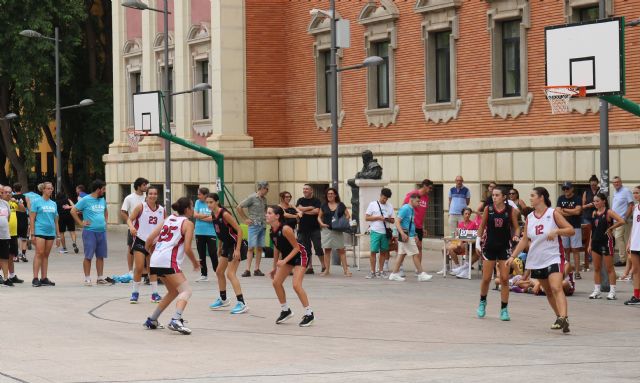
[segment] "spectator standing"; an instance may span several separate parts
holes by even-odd
[[[84,185],[82,184],[78,184],[75,189],[77,197],[77,200],[79,200],[83,198],[89,194],[86,193],[86,189]]]
[[[429,200],[428,194],[430,193],[433,187],[433,182],[428,179],[424,179],[421,183],[420,189],[413,190],[407,193],[403,201],[404,204],[409,203],[411,195],[417,193],[420,197],[419,205],[414,208],[414,220],[419,254],[418,255],[418,261],[422,263],[422,242],[425,235],[427,234],[424,229],[424,220],[427,211]]]
[[[48,261],[54,238],[59,245],[60,234],[58,230],[58,220],[57,205],[51,198],[53,191],[53,185],[49,181],[42,184],[42,197],[31,199],[30,220],[30,231],[32,240],[34,241],[36,250],[33,265],[33,272],[34,276],[32,283],[32,287],[49,286],[55,286],[55,283],[48,279]],[[41,279],[37,278],[40,273]]]
[[[574,263],[576,271],[574,275],[576,279],[581,279],[580,268],[580,253],[583,249],[582,240],[581,222],[582,204],[582,199],[574,193],[574,189],[571,182],[565,181],[561,187],[564,194],[558,197],[556,208],[559,212],[568,222],[574,228],[575,232],[571,237],[562,236],[562,244],[566,255],[572,254],[574,259]]]
[[[365,220],[370,224],[369,228],[370,234],[370,274],[366,277],[369,279],[379,277],[386,278],[387,276],[383,270],[384,264],[389,258],[389,243],[391,239],[387,229],[391,230],[386,224],[393,225],[395,222],[393,205],[388,201],[392,194],[391,190],[383,187],[378,200],[370,202],[366,211]],[[378,265],[378,273],[375,272],[376,262],[376,254],[380,254]]]
[[[18,210],[16,213],[18,222],[17,233],[19,242],[20,252],[19,259],[24,262],[28,262],[26,255],[27,245],[29,233],[29,210],[30,202],[27,196],[22,193],[22,185],[19,183],[15,183],[13,188],[14,192],[13,198],[25,207],[25,211]]]
[[[14,285],[9,278],[8,273],[8,263],[10,256],[10,244],[11,238],[10,234],[9,221],[11,212],[9,204],[3,197],[0,201],[0,265],[2,269],[4,278],[2,283],[6,286],[12,286]],[[0,191],[4,194],[3,190]],[[0,188],[3,188],[1,184]]]
[[[617,176],[613,178],[613,184],[615,191],[612,203],[612,209],[628,224],[617,227],[614,232],[614,235],[618,251],[619,257],[618,261],[613,265],[617,266],[625,266],[628,260],[626,252],[627,244],[629,238],[630,226],[630,220],[633,210],[633,197],[631,191],[627,188],[623,186],[621,178]]]
[[[257,183],[257,192],[252,194],[238,205],[236,209],[239,216],[248,226],[248,248],[246,269],[241,277],[251,277],[250,267],[255,253],[255,263],[254,276],[265,276],[260,269],[260,265],[262,253],[265,243],[266,226],[265,217],[267,206],[267,201],[265,197],[269,190],[269,185],[267,181],[261,181]],[[245,207],[248,211],[248,215],[243,211]]]
[[[17,213],[20,211],[25,213],[25,208],[21,201],[18,201],[12,197],[12,190],[10,186],[4,186],[2,198],[10,205],[9,228],[10,235],[8,264],[9,280],[13,283],[23,283],[24,281],[18,278],[15,272],[14,262],[18,262],[18,224]]]
[[[78,225],[84,227],[82,235],[84,252],[84,257],[83,266],[85,278],[85,285],[91,285],[90,271],[92,260],[95,254],[96,259],[97,285],[108,285],[112,284],[105,280],[103,273],[104,267],[104,260],[108,257],[107,250],[106,223],[108,219],[108,213],[104,196],[106,189],[106,185],[104,181],[98,179],[94,181],[91,186],[92,193],[84,197],[72,208],[71,213]],[[83,221],[79,217],[79,213],[82,213]]]
[[[333,188],[328,188],[325,194],[326,203],[322,204],[318,218],[319,223],[322,228],[321,235],[322,246],[324,250],[324,258],[325,270],[321,275],[325,276],[330,274],[331,256],[332,250],[337,250],[345,276],[351,276],[346,263],[346,257],[343,232],[332,230],[331,224],[334,220],[344,216],[350,221],[350,215],[346,206],[341,201],[337,190]]]
[[[140,177],[134,181],[134,192],[125,197],[120,213],[122,220],[126,223],[135,208],[139,205],[145,202],[146,192],[148,188],[149,182],[147,179]],[[130,275],[133,275],[133,268],[134,260],[132,248],[134,242],[134,238],[129,230],[127,232],[127,264]],[[79,202],[82,198],[80,191],[84,192],[84,186],[79,184],[76,188],[76,192],[78,193],[78,200]]]
[[[214,274],[218,266],[216,235],[214,226],[212,213],[206,202],[206,196],[210,193],[209,189],[205,187],[198,188],[197,200],[194,207],[195,231],[196,245],[199,257],[201,270],[201,277],[195,282],[204,282],[208,281],[208,271],[206,261],[207,253],[211,259],[212,269]]]
[[[305,274],[314,274],[311,258],[312,250],[312,244],[316,255],[320,260],[323,272],[325,271],[324,256],[322,248],[320,224],[318,218],[321,206],[321,201],[313,196],[313,188],[308,184],[303,185],[303,197],[299,198],[296,203],[296,207],[300,213],[300,219],[298,227],[298,240],[307,250],[310,257],[309,264]]]
[[[583,192],[582,199],[583,212],[581,229],[583,237],[583,245],[585,249],[584,258],[584,271],[589,271],[589,263],[591,260],[591,254],[587,251],[591,238],[591,221],[594,209],[594,205],[593,201],[594,197],[599,191],[599,181],[596,175],[592,175],[589,180],[589,187]]]
[[[483,212],[485,207],[493,203],[492,195],[493,191],[497,186],[497,184],[495,181],[491,181],[488,185],[487,190],[487,192],[484,199],[483,199],[478,207],[477,212],[480,214],[484,213]]]
[[[72,242],[73,249],[76,254],[78,254],[79,250],[76,243],[77,239],[75,231],[75,223],[70,213],[71,210],[74,205],[72,201],[62,192],[58,197],[56,201],[59,216],[58,223],[61,236],[61,247],[58,251],[62,254],[69,253],[66,247],[65,232],[69,232]]]
[[[299,213],[297,209],[291,205],[292,195],[288,191],[284,191],[279,194],[280,200],[279,206],[283,209],[284,213],[285,221],[285,225],[289,226],[295,231],[298,223]]]
[[[458,224],[462,219],[462,210],[470,204],[471,194],[467,187],[463,185],[463,177],[458,175],[455,179],[455,186],[450,189],[449,194],[449,228],[452,232],[457,228]]]

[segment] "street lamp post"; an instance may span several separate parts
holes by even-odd
[[[163,10],[152,8],[146,4],[139,0],[126,0],[121,3],[122,6],[140,10],[148,10],[163,13],[163,24],[165,36],[164,41],[164,77],[162,93],[163,95],[163,104],[165,107],[165,129],[167,133],[171,133],[170,128],[170,122],[169,111],[166,110],[169,96],[169,72],[168,68],[169,64],[168,33],[168,16],[170,12],[168,10],[168,0],[164,0],[164,6]],[[165,196],[164,195],[165,209],[169,215],[171,212],[171,160],[170,141],[165,140]]]

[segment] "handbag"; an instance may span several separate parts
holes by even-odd
[[[408,242],[410,238],[409,239],[409,234],[412,227],[414,215],[413,210],[411,215],[410,222],[406,235],[407,233],[407,239],[406,241],[404,240],[403,239],[401,235],[399,235],[398,240],[402,242],[407,242]]]
[[[385,228],[385,234],[388,240],[391,240],[393,237],[393,233],[392,229],[387,227],[386,222],[387,221],[383,221],[383,224]],[[379,207],[380,213],[381,211],[381,215],[384,219],[384,214],[381,208],[380,202],[376,201]]]
[[[332,218],[330,228],[332,230],[340,232],[349,232],[351,231],[351,227],[348,219],[347,219],[346,215],[343,214],[342,216],[336,217],[338,213],[338,207]]]

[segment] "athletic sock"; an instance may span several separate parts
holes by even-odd
[[[135,282],[134,280],[133,285],[133,293],[138,293],[139,291],[139,289],[141,282]]]
[[[594,287],[594,291],[601,292],[601,285],[599,284],[595,284]]]
[[[303,315],[311,315],[313,314],[311,306],[307,306],[306,308],[305,306],[305,314]]]
[[[150,317],[151,320],[156,320],[158,319],[162,312],[163,311],[159,308],[161,307],[156,307],[154,311]]]
[[[179,309],[176,309],[176,312],[172,318],[174,320],[178,320],[182,318],[182,316],[183,310]]]
[[[283,304],[281,304],[281,311],[288,311],[289,309],[289,307],[287,303],[286,302]]]
[[[154,281],[150,282],[152,288],[152,292],[157,294],[158,292],[158,283],[157,281]]]
[[[14,273],[9,273],[9,278],[14,278],[16,274]]]
[[[634,289],[633,291],[633,295],[637,298],[640,298],[640,289]]]
[[[481,303],[482,301],[486,301],[487,299],[486,300],[487,296],[485,295],[481,295],[480,299]]]
[[[245,304],[244,297],[243,299],[243,294],[238,295],[235,297],[237,297],[237,301],[239,302],[243,302],[241,303]]]
[[[507,308],[508,304],[508,302],[501,302],[501,309],[503,309]]]
[[[222,301],[226,301],[227,299],[227,297],[226,290],[224,291],[220,291],[220,298]]]
[[[616,293],[616,285],[610,285],[610,292],[615,293]]]

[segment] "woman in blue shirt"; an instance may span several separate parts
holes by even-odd
[[[198,197],[194,207],[195,229],[196,244],[201,266],[201,278],[196,282],[203,282],[208,281],[208,274],[206,260],[207,252],[211,260],[212,268],[215,273],[218,265],[216,237],[211,212],[205,200],[209,193],[209,189],[205,187],[198,188]]]
[[[56,202],[51,199],[53,191],[53,184],[46,181],[43,185],[42,197],[33,201],[31,205],[30,218],[31,223],[30,228],[30,234],[35,243],[36,251],[33,264],[33,276],[32,287],[49,286],[55,286],[55,283],[47,279],[48,261],[49,255],[55,238],[56,240],[56,246],[59,246],[60,239],[60,235],[58,227],[58,215]],[[37,278],[40,272],[41,279]]]

